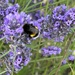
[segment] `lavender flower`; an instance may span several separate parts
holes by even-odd
[[[12,75],[8,72],[7,71],[5,75]]]
[[[71,27],[74,27],[75,25],[74,26],[75,21],[74,23],[75,18],[73,12],[74,14],[74,8],[72,8],[68,10],[67,11],[67,7],[64,5],[59,5],[61,6],[57,6],[53,11],[53,12],[51,16],[49,15],[48,15],[45,17],[44,18],[43,22],[40,24],[42,24],[41,27],[42,28],[41,33],[44,38],[50,39],[54,39],[54,41],[59,42],[63,42],[65,36],[71,31]],[[71,16],[71,17],[70,18],[70,16]]]
[[[32,55],[31,50],[30,48],[26,47],[26,43],[27,44],[32,42],[30,41],[34,39],[28,38],[30,37],[26,34],[22,32],[24,32],[23,30],[23,26],[25,23],[32,24],[37,27],[38,27],[39,30],[41,35],[44,37],[42,38],[53,39],[56,41],[63,41],[65,35],[67,35],[70,30],[71,24],[74,24],[75,16],[74,11],[75,13],[75,9],[71,9],[67,11],[66,8],[66,6],[64,5],[59,6],[54,9],[52,15],[47,15],[46,17],[42,16],[41,18],[39,10],[35,15],[34,17],[29,14],[23,13],[25,12],[21,12],[19,13],[18,11],[20,6],[17,4],[16,4],[12,6],[1,6],[0,9],[0,33],[1,31],[0,36],[0,38],[4,37],[5,39],[5,43],[9,43],[10,48],[9,50],[10,52],[6,55],[5,60],[4,60],[8,71],[11,73],[12,69],[12,66],[14,66],[14,69],[16,72],[20,70],[29,63],[31,59],[30,56]],[[45,56],[57,55],[61,53],[61,48],[54,46],[47,46],[49,47],[45,47],[41,49],[41,51],[44,57]],[[72,56],[71,55],[68,59],[73,61],[75,58]],[[0,4],[2,3],[1,1]],[[66,63],[65,61],[64,63]]]
[[[70,53],[67,58],[66,58],[62,61],[62,65],[67,64],[67,62],[72,62],[72,64],[75,60],[75,55],[73,54],[75,51],[74,49],[74,51],[70,50],[69,49],[69,53]]]
[[[41,28],[41,33],[43,37],[43,38],[52,39],[53,39],[58,42],[63,41],[64,37],[67,33],[67,32],[70,30],[66,28],[69,28],[64,24],[63,26],[62,22],[58,21],[57,20],[54,24],[52,21],[52,17],[48,15],[44,18],[44,19],[41,26],[42,30]],[[66,26],[66,27],[65,28],[65,26]],[[66,31],[66,29],[67,29],[67,30]]]
[[[24,64],[25,67],[30,61],[31,60],[30,56],[33,54],[29,51],[31,51],[31,49],[25,46],[25,45],[24,43],[24,47],[22,43],[19,44],[19,42],[16,47],[16,50],[14,50],[15,45],[11,44],[10,49],[10,51],[8,55],[6,55],[5,60],[5,62],[8,68],[9,68],[8,71],[11,72],[12,70],[12,66],[14,66],[14,68],[15,72],[16,72],[22,69]],[[9,64],[8,65],[8,63],[9,63]],[[12,65],[11,66],[11,64],[12,64]],[[10,70],[9,71],[9,69],[10,69]]]
[[[41,51],[44,57],[45,56],[57,55],[61,53],[61,48],[54,46],[48,46],[47,48],[45,47],[41,49],[43,51]]]
[[[72,51],[71,49],[71,53],[68,57],[68,61],[72,61],[71,62],[75,61],[75,53],[74,55],[75,51],[75,50]]]
[[[75,56],[71,55],[68,57],[69,62],[70,61],[74,61],[75,60]]]
[[[10,43],[10,50],[9,48],[10,52],[6,55],[4,62],[5,61],[6,66],[8,71],[11,73],[12,69],[12,66],[14,66],[14,68],[15,72],[16,72],[22,69],[24,64],[25,67],[28,63],[29,63],[31,59],[30,56],[32,55],[30,51],[31,49],[25,46],[27,45],[24,45],[30,43],[32,39],[30,39],[28,35],[23,33],[23,25],[26,23],[33,24],[33,25],[38,27],[40,31],[40,28],[41,30],[40,25],[41,25],[38,21],[32,20],[31,16],[26,14],[27,13],[21,12],[19,14],[18,10],[19,6],[20,5],[16,4],[15,5],[7,7],[4,11],[4,14],[2,14],[3,20],[1,18],[2,21],[0,22],[3,22],[0,27],[1,28],[0,32],[1,30],[2,34],[0,34],[2,39],[3,36],[5,39],[5,43]],[[16,46],[16,50],[15,48]],[[1,11],[2,13],[2,10]]]
[[[5,14],[7,15],[11,13],[14,14],[16,11],[17,13],[20,6],[18,4],[14,4],[16,5],[10,6],[6,9]]]
[[[47,15],[46,17],[38,18],[38,20],[34,21],[31,16],[24,13],[25,12],[18,13],[18,11],[19,5],[17,4],[13,5],[15,6],[11,6],[7,8],[5,12],[6,14],[4,18],[4,26],[3,24],[4,30],[3,29],[4,34],[3,34],[5,37],[7,42],[11,40],[11,37],[16,38],[18,36],[19,39],[22,33],[23,33],[23,28],[22,28],[25,23],[27,23],[31,24],[31,23],[36,26],[37,26],[40,31],[40,32],[44,38],[53,39],[58,42],[61,41],[65,40],[64,39],[64,36],[67,35],[70,30],[70,27],[66,25],[65,21],[64,20],[64,16],[67,10],[66,11],[66,6],[64,5],[59,6],[54,9],[52,16]],[[29,40],[30,43],[30,38],[28,38],[28,36],[24,34],[24,35],[21,36],[25,36],[26,37],[25,40]],[[22,39],[24,39],[23,37]]]
[[[12,6],[12,7],[11,6],[9,8],[8,5],[5,5],[5,3],[2,5],[2,6],[0,6],[0,31],[1,33],[0,33],[0,38],[3,38],[3,36],[6,36],[4,35],[5,27],[9,27],[7,25],[9,23],[9,18],[10,20],[13,20],[13,14],[12,13],[14,13],[17,10],[18,7],[18,4],[15,4],[14,7]],[[5,8],[4,6],[6,6]],[[13,10],[13,8],[15,9]],[[10,12],[11,9],[11,12]],[[10,17],[12,17],[10,18]],[[1,1],[0,1],[1,2]],[[2,3],[1,4],[2,4]],[[4,5],[4,6],[3,5]],[[8,11],[8,12],[7,11]],[[10,13],[10,14],[9,14]],[[6,23],[7,23],[7,24]],[[5,24],[6,24],[6,25]]]
[[[0,0],[0,38],[2,38],[3,34],[3,26],[2,26],[4,21],[5,11],[5,10],[8,6],[9,5],[5,3],[7,2],[3,2],[2,0]]]
[[[11,42],[11,43],[15,41],[13,40],[21,39],[23,41],[24,39],[25,43],[27,42],[30,43],[30,39],[31,40],[28,36],[27,34],[22,34],[23,32],[23,25],[26,23],[32,24],[38,27],[40,31],[40,23],[34,20],[33,21],[31,16],[24,13],[25,12],[20,12],[19,14],[18,10],[19,6],[20,5],[16,4],[15,5],[7,7],[5,11],[3,12],[6,13],[2,15],[4,15],[2,22],[3,20],[3,24],[4,25],[0,26],[1,30],[0,30],[2,33],[0,37],[1,37],[1,36],[5,38],[7,43]],[[2,12],[2,11],[1,10],[1,12]]]
[[[67,26],[72,27],[74,27],[75,21],[75,8],[70,8],[65,14],[64,22],[65,22]]]
[[[67,7],[65,5],[61,5],[54,8],[56,9],[53,10],[53,14],[52,15],[53,19],[57,20],[55,19],[59,20],[63,20],[64,18],[64,14],[66,13],[67,9]]]
[[[10,13],[10,14],[5,17],[4,22],[4,28],[5,26],[4,31],[4,35],[7,41],[10,41],[11,39],[11,37],[16,38],[20,37],[20,36],[23,31],[22,25],[17,21],[21,18],[20,17],[19,13],[16,13],[15,11],[14,15]]]
[[[42,18],[40,17],[44,17],[44,12],[39,10],[38,11],[31,13],[32,19],[37,20]]]
[[[8,4],[6,0],[0,0],[0,7],[4,8],[3,9],[8,7]]]
[[[67,63],[67,60],[65,58],[62,62],[62,66],[63,65]]]

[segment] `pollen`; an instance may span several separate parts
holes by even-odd
[[[37,34],[34,33],[29,36],[33,37]]]

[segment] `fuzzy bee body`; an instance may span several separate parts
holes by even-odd
[[[24,24],[23,28],[24,32],[24,33],[28,34],[30,38],[37,38],[39,34],[39,30],[38,29],[35,25],[34,27],[33,24]]]

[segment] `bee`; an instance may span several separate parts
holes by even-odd
[[[38,38],[39,34],[39,29],[35,26],[32,24],[25,24],[24,23],[23,28],[24,33],[28,34],[29,37],[34,39]]]

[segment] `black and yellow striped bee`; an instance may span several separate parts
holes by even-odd
[[[32,38],[36,39],[39,35],[39,29],[35,26],[32,24],[26,24],[28,23],[24,24],[23,28],[24,32],[24,33],[28,34],[30,38]]]

